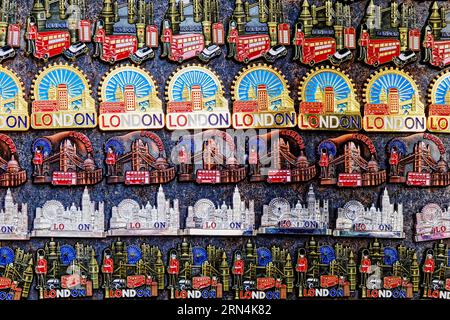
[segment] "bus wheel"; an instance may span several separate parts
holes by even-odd
[[[309,63],[310,66],[314,66],[315,65],[315,61],[313,60],[312,59]]]
[[[43,55],[43,59],[46,63],[48,61],[49,57],[49,55],[47,54],[45,54]]]
[[[243,61],[246,65],[247,64],[249,63],[249,59],[247,57],[243,59]]]
[[[379,62],[377,61],[376,60],[373,64],[374,67],[378,67],[379,66]]]
[[[176,60],[180,63],[184,62],[183,61],[183,57],[181,56]]]
[[[114,58],[110,58],[109,61],[110,64],[114,64],[115,63],[115,59]]]

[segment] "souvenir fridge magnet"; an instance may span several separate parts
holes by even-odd
[[[92,185],[102,181],[102,169],[97,167],[93,158],[94,152],[91,142],[88,137],[81,133],[73,131],[67,131],[36,139],[33,143],[32,150],[34,155],[32,160],[34,168],[33,177],[33,182],[37,184],[50,184],[58,186]]]
[[[364,93],[364,100],[365,104],[364,111],[364,130],[371,132],[422,132],[426,130],[426,120],[424,106],[420,99],[420,94],[419,89],[413,78],[407,72],[394,68],[384,68],[375,72],[369,79],[365,86]]]
[[[285,78],[280,71],[271,66],[260,64],[255,64],[242,70],[235,78],[232,89],[233,109],[233,127],[236,129],[259,128],[286,128],[296,126],[297,118],[293,101],[290,97],[289,86]]]
[[[2,169],[0,173],[0,187],[15,187],[19,186],[23,184],[27,181],[27,175],[26,171],[22,168],[19,162],[18,151],[13,140],[8,136],[4,134],[0,133],[0,168]]]
[[[25,203],[17,204],[13,198],[10,188],[8,189],[4,198],[4,206],[0,213],[0,240],[29,240],[28,223],[28,205]]]
[[[30,119],[28,109],[28,104],[25,99],[25,95],[23,83],[19,78],[14,71],[6,67],[0,66],[0,88],[2,89],[0,93],[0,131],[27,131],[30,126]],[[0,23],[0,37],[1,35],[1,21]]]
[[[158,89],[156,84],[151,75],[141,68],[129,65],[123,65],[112,70],[104,76],[101,84],[99,88],[100,109],[99,124],[100,129],[105,131],[120,130],[160,129],[164,127],[165,121],[162,106],[162,102],[158,97]]]
[[[184,234],[189,235],[203,235],[226,236],[252,236],[254,233],[255,220],[254,201],[250,200],[247,205],[243,199],[237,186],[236,185],[233,195],[231,204],[227,205],[225,201],[220,205],[215,205],[210,199],[200,199],[193,206],[189,206],[185,225]]]
[[[329,228],[329,204],[328,200],[323,200],[322,205],[320,200],[317,199],[313,188],[311,184],[306,199],[306,204],[301,204],[299,200],[296,205],[291,207],[290,203],[286,199],[281,197],[273,198],[268,205],[263,205],[263,214],[261,220],[261,224],[258,230],[258,234],[277,234],[300,235],[308,235],[312,234],[319,235],[331,235],[332,231]]]
[[[362,121],[359,102],[357,100],[353,83],[347,75],[339,69],[332,67],[321,67],[311,71],[303,78],[303,81],[299,88],[300,106],[300,113],[298,122],[300,130],[327,130],[358,131],[362,129]]]
[[[104,289],[106,299],[134,298],[142,299],[149,298],[154,298],[159,295],[159,291],[164,289],[164,283],[165,269],[162,257],[162,253],[158,247],[143,243],[140,245],[127,245],[119,239],[103,251],[101,270],[103,276],[102,285]]]
[[[309,4],[308,0],[304,0],[302,4],[301,9],[295,28],[293,43],[295,51],[294,60],[298,60],[301,63],[311,66],[324,61],[329,61],[336,66],[353,59],[353,51],[356,47],[356,32],[352,25],[352,19],[350,5],[343,3],[346,1],[336,1],[333,6],[333,1],[329,0],[321,1],[322,5],[318,6]]]
[[[82,195],[81,202],[81,206],[77,206],[74,201],[70,206],[65,207],[60,201],[54,200],[47,200],[42,207],[36,207],[36,215],[33,222],[32,237],[49,237],[72,238],[102,238],[106,236],[105,232],[104,217],[104,203],[92,201],[88,190],[86,186]]]
[[[439,242],[435,242],[432,249],[425,250],[423,255],[421,268],[423,281],[422,284],[423,289],[422,298],[450,300],[450,251],[448,246],[442,239]]]
[[[422,241],[428,241],[433,240],[446,239],[450,238],[450,214],[447,208],[441,208],[441,206],[435,203],[429,203],[423,207],[420,212],[416,213],[415,240],[419,242]]]
[[[180,218],[179,203],[178,199],[171,200],[167,199],[161,185],[156,194],[156,204],[153,205],[148,202],[144,205],[139,204],[135,199],[124,199],[118,205],[113,207],[108,234],[110,236],[135,236],[168,235],[178,235],[180,228]]]
[[[175,162],[178,166],[178,181],[183,182],[187,182],[194,181],[200,184],[236,183],[245,179],[247,175],[247,170],[245,166],[239,162],[236,156],[237,148],[233,138],[228,133],[218,130],[207,130],[199,133],[180,137],[178,142],[172,152],[175,157]]]
[[[176,247],[168,251],[168,264],[166,268],[168,276],[168,283],[167,287],[170,293],[169,298],[174,299],[221,299],[225,293],[230,291],[230,271],[226,253],[223,249],[212,245],[206,247],[194,246],[183,239],[183,242]]]
[[[8,59],[14,58],[16,55],[16,51],[21,45],[21,25],[17,22],[18,14],[17,4],[16,0],[3,0],[1,3],[1,9],[2,13],[0,17],[0,63]]]
[[[87,53],[89,49],[86,43],[91,42],[91,22],[86,19],[86,7],[87,1],[83,0],[58,1],[38,0],[34,0],[32,9],[27,19],[25,35],[26,45],[26,53],[33,56],[38,59],[46,61],[50,58],[63,54],[67,59],[74,60]]]
[[[23,250],[18,248],[14,250],[11,248],[3,245],[0,249],[0,278],[1,282],[0,291],[0,300],[16,300],[27,299],[30,293],[30,289],[32,285],[34,272],[33,271],[33,257],[32,253],[28,253]]]
[[[428,101],[429,105],[428,116],[428,131],[435,132],[450,133],[450,70],[446,70],[439,74],[433,81],[429,89]],[[449,44],[450,46],[450,39]]]
[[[287,55],[287,50],[286,46],[290,45],[290,25],[286,23],[283,12],[282,1],[278,0],[265,0],[251,1],[235,0],[235,4],[233,12],[229,22],[227,41],[228,45],[228,57],[247,64],[251,61],[260,58],[264,58],[269,62],[273,62],[277,59]]]
[[[110,138],[105,144],[105,160],[107,168],[107,183],[123,183],[127,185],[136,185],[161,184],[169,182],[175,178],[175,167],[169,164],[163,142],[159,136],[152,132],[148,131],[138,131]]]
[[[270,248],[262,247],[258,247],[249,240],[241,249],[234,252],[231,270],[232,282],[232,287],[235,299],[246,300],[263,300],[261,299],[274,300],[287,299],[287,295],[294,292],[294,268],[289,250],[274,246]]]
[[[438,1],[433,1],[431,7],[430,13],[425,28],[425,32],[423,41],[424,57],[423,61],[440,68],[444,68],[450,64],[450,54],[448,47],[450,44],[450,9],[445,1],[443,1],[441,6],[439,6]]]
[[[357,187],[376,186],[382,184],[386,181],[386,171],[380,168],[377,158],[376,150],[372,141],[365,135],[355,133],[353,134],[348,134],[326,140],[320,143],[318,148],[320,173],[320,185],[336,185],[340,187]]]
[[[344,237],[386,238],[393,238],[400,239],[405,237],[403,226],[403,204],[398,202],[396,208],[393,202],[391,203],[388,191],[384,188],[384,192],[381,198],[381,207],[377,208],[374,203],[370,208],[365,208],[361,202],[354,200],[347,202],[343,207],[338,209],[338,216],[336,222],[336,228],[333,232],[333,236]]]
[[[419,265],[416,253],[414,249],[400,245],[396,248],[383,246],[377,239],[370,243],[369,247],[362,250],[359,268],[360,278],[361,297],[372,299],[412,299],[415,294],[419,292],[419,284],[420,280]]]
[[[450,185],[450,176],[449,167],[446,159],[447,157],[445,145],[437,136],[427,133],[420,133],[404,137],[394,138],[388,143],[387,148],[388,158],[390,170],[389,171],[389,183],[403,183],[409,186],[421,187],[438,186],[446,186]]]
[[[117,0],[103,0],[102,10],[96,23],[93,37],[94,47],[94,51],[93,56],[99,58],[101,61],[113,64],[119,61],[129,59],[136,64],[140,64],[155,57],[154,48],[158,48],[158,29],[154,22],[154,4],[145,0],[128,0],[123,3],[119,4]]]
[[[357,268],[354,253],[349,247],[345,247],[337,242],[334,247],[327,245],[319,245],[314,238],[311,238],[304,247],[298,249],[295,269],[297,278],[296,283],[299,298],[347,298],[353,295],[356,290],[356,270]]]
[[[250,181],[255,182],[265,181],[269,183],[279,183],[302,182],[308,181],[312,179],[317,175],[316,166],[310,162],[306,156],[305,149],[305,143],[302,137],[294,130],[280,129],[282,130],[273,130],[268,133],[252,137],[248,140],[248,161],[250,173]]]
[[[54,129],[76,128],[80,129],[93,128],[97,126],[97,114],[95,102],[91,95],[91,87],[86,75],[77,67],[70,65],[60,63],[51,65],[44,68],[39,72],[33,81],[31,92],[32,108],[32,119],[31,124],[33,129],[39,129],[43,130]]]
[[[220,18],[221,9],[219,0],[169,0],[167,10],[162,25],[161,39],[162,45],[162,53],[161,57],[180,63],[186,60],[197,57],[204,62],[208,62],[212,59],[221,56],[222,52],[222,47],[225,42],[224,26]]]
[[[37,250],[36,255],[35,273],[36,279],[36,287],[39,299],[81,299],[93,296],[93,291],[99,289],[99,267],[94,246],[86,245],[77,242],[74,247],[73,245],[56,242],[52,239],[45,243],[44,247]]]
[[[227,100],[224,96],[223,86],[217,74],[205,66],[189,65],[179,68],[174,72],[168,81],[165,92],[166,96],[167,104],[166,127],[170,130],[183,129],[197,129],[228,128],[231,124],[231,117]]]
[[[379,5],[376,5],[374,0],[370,0],[367,6],[365,15],[360,30],[359,43],[359,60],[363,60],[367,64],[376,67],[382,64],[393,62],[399,67],[402,67],[417,60],[417,55],[420,50],[421,31],[416,27],[417,19],[416,12],[414,3],[410,3],[403,1],[400,5],[397,0],[392,0],[387,8],[383,8]]]

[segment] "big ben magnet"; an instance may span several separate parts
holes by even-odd
[[[41,130],[73,128],[82,129],[93,128],[97,126],[97,117],[96,104],[94,99],[91,95],[91,88],[90,83],[87,77],[78,67],[71,65],[59,63],[47,66],[38,73],[33,81],[31,92],[32,108],[32,118],[31,125],[33,129]]]
[[[162,105],[162,101],[158,98],[158,87],[150,74],[143,69],[133,66],[127,65],[123,65],[113,69],[104,76],[102,82],[99,87],[99,98],[100,102],[99,119],[99,126],[101,130],[109,131],[116,130],[129,130],[160,129],[164,127],[165,121]]]
[[[7,246],[0,246],[0,277],[1,281],[0,288],[0,301],[18,300],[27,299],[29,296],[33,281],[34,276],[33,267],[33,254],[22,249],[18,248],[14,249]]]
[[[299,89],[300,106],[298,123],[301,130],[328,130],[351,131],[358,131],[362,129],[362,121],[359,102],[358,102],[353,82],[345,73],[338,69],[333,67],[321,67],[311,71],[304,77]]]
[[[428,131],[435,132],[450,133],[450,70],[447,70],[440,73],[432,82],[429,89],[428,101],[429,105],[428,112]]]
[[[420,91],[418,86],[410,74],[396,68],[384,68],[373,73],[366,83],[364,90],[364,130],[372,132],[422,132],[426,130],[426,120],[424,106],[420,99]]]
[[[293,99],[289,95],[289,86],[285,78],[280,71],[271,66],[260,64],[255,64],[242,70],[235,78],[232,89],[233,109],[233,127],[236,129],[259,128],[287,128],[296,126],[297,120]]]
[[[439,242],[435,242],[432,247],[424,250],[421,267],[422,275],[422,285],[423,289],[421,298],[436,299],[450,300],[450,252],[448,244],[443,241],[445,240],[440,240]]]
[[[217,74],[210,69],[204,66],[194,65],[189,65],[179,68],[175,71],[167,82],[165,91],[167,103],[166,126],[169,130],[194,129],[207,129],[228,128],[231,124],[231,116],[228,105],[228,102],[224,95],[223,85]]]
[[[430,14],[424,29],[424,42],[423,40],[424,57],[423,61],[428,63],[435,67],[444,68],[450,64],[450,51],[448,50],[450,43],[450,9],[448,5],[449,4],[442,0],[442,4],[440,7],[438,1],[433,1],[431,7]]]

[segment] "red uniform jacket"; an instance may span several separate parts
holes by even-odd
[[[238,31],[237,29],[231,29],[228,38],[228,42],[231,43],[236,43],[238,39],[239,36]]]
[[[106,160],[106,164],[111,165],[117,164],[116,163],[116,156],[114,152],[108,152],[107,155]]]
[[[360,46],[367,46],[368,44],[369,37],[369,33],[367,31],[363,31],[365,32],[362,32],[361,37],[359,41]]]
[[[308,267],[307,257],[299,257],[297,261],[296,271],[299,272],[306,272]]]
[[[369,273],[371,265],[371,263],[370,259],[364,259],[361,261],[360,272],[363,273]]]
[[[103,262],[103,266],[102,271],[104,273],[110,274],[113,273],[113,264],[114,266],[113,259],[111,258],[105,258]]]
[[[172,30],[168,28],[164,30],[163,35],[163,39],[162,41],[166,43],[170,43],[172,40]]]
[[[249,164],[257,164],[258,162],[258,155],[256,151],[251,151],[249,157]]]
[[[183,164],[187,163],[187,156],[185,151],[181,150],[179,150],[178,155],[178,157],[179,163],[183,163]]]
[[[171,274],[178,274],[179,272],[179,263],[178,259],[170,259],[169,264],[169,268],[168,273]]]
[[[433,46],[434,40],[434,36],[432,34],[428,34],[425,36],[424,43],[424,47],[427,48],[432,48]]]
[[[35,40],[37,37],[38,30],[36,25],[34,25],[29,27],[29,30],[27,34],[27,39],[30,40]]]
[[[103,43],[105,40],[105,30],[103,29],[101,29],[96,32],[94,41],[99,43]]]
[[[295,36],[294,41],[294,45],[298,46],[302,46],[304,42],[304,33],[300,31],[298,31]]]
[[[329,161],[328,156],[327,154],[322,154],[320,158],[319,165],[322,167],[327,167],[329,165]]]
[[[42,153],[35,153],[33,160],[33,164],[38,165],[42,164],[43,162],[43,157]]]
[[[39,259],[36,266],[36,270],[35,270],[37,274],[46,274],[47,272],[47,261],[44,259]]]
[[[392,153],[390,157],[389,161],[391,165],[397,165],[399,160],[398,158],[398,154],[396,153]]]
[[[430,259],[426,259],[424,266],[423,272],[424,271],[426,273],[433,273],[435,268],[435,266],[434,259],[432,258]]]
[[[244,273],[244,262],[243,260],[239,260],[234,262],[233,270],[232,271],[234,275],[243,275]]]

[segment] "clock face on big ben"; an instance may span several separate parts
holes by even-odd
[[[346,218],[352,221],[354,220],[360,215],[364,212],[364,207],[360,202],[351,200],[353,201],[349,201],[344,207],[344,214]]]

